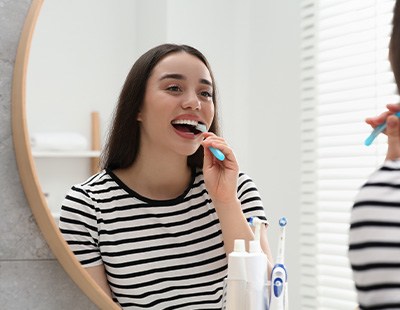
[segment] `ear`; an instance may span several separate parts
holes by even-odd
[[[136,119],[139,123],[140,122],[142,121],[142,117],[140,112],[138,112]]]

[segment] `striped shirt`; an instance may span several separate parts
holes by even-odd
[[[227,260],[219,220],[205,186],[202,170],[198,170],[193,173],[190,185],[182,195],[172,200],[153,200],[142,196],[130,189],[113,172],[104,170],[83,183],[72,187],[63,203],[59,227],[67,242],[83,266],[88,267],[104,264],[108,281],[115,300],[125,309],[221,309],[223,281],[227,274]],[[265,212],[258,192],[253,182],[246,174],[240,173],[238,181],[238,195],[244,214],[247,218],[256,216],[265,220]]]
[[[400,309],[400,161],[386,161],[382,168],[375,172],[361,189],[357,196],[352,210],[349,240],[349,257],[357,290],[360,309]]]

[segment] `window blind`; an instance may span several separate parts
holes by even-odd
[[[387,103],[397,103],[399,99],[388,59],[388,44],[391,32],[391,25],[394,0],[311,0],[302,2],[302,46],[301,65],[302,142],[301,239],[301,297],[302,309],[335,310],[356,308],[356,294],[347,255],[350,213],[353,201],[358,189],[383,161],[386,150],[386,138],[382,135],[369,147],[364,146],[364,141],[371,130],[364,122],[364,118],[383,112]]]
[[[316,37],[316,20],[317,6],[315,0],[303,0],[301,4],[301,59],[300,63],[301,81],[301,192],[300,196],[301,202],[300,231],[300,283],[301,309],[316,309],[317,284],[316,261],[316,247],[317,215],[316,192],[317,186],[316,163],[316,131],[316,105]]]

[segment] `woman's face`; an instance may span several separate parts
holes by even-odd
[[[141,128],[141,151],[162,152],[161,154],[175,153],[185,156],[192,155],[199,147],[202,139],[199,131],[194,129],[197,122],[205,125],[208,130],[214,118],[213,87],[210,72],[202,61],[193,55],[183,52],[178,52],[167,55],[155,66],[148,81],[142,108],[138,115]]]

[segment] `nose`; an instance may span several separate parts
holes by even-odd
[[[201,108],[201,102],[196,93],[191,93],[183,100],[182,105],[182,107],[185,109],[200,110]]]

